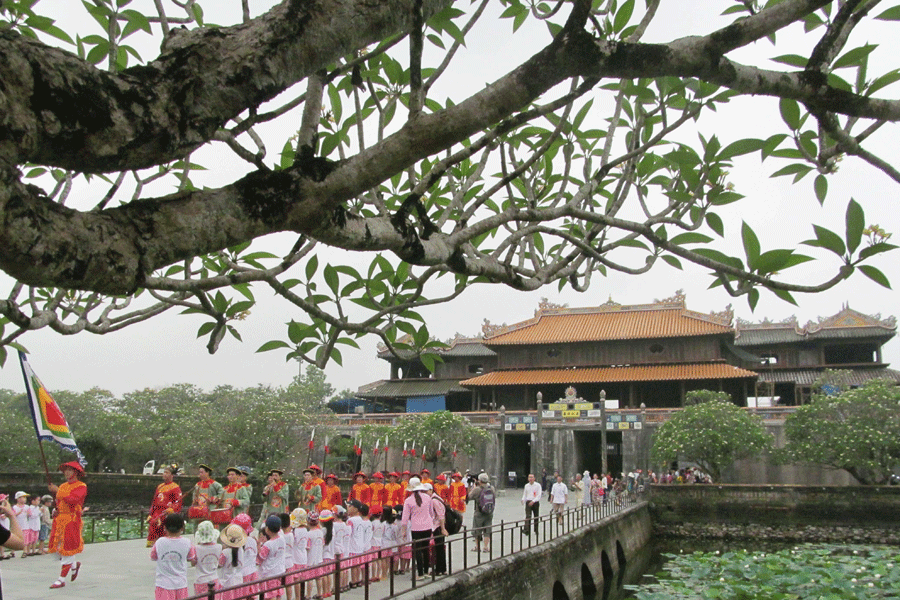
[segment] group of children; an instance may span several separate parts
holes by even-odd
[[[15,502],[12,506],[12,510],[23,533],[25,547],[19,557],[24,558],[28,556],[46,554],[46,546],[52,525],[51,510],[53,503],[53,497],[48,495],[42,496],[31,496],[23,491],[17,491],[14,497]],[[0,560],[16,557],[14,552],[6,553],[4,549],[0,546]],[[0,513],[0,524],[9,529],[8,518]],[[5,494],[0,494],[0,500],[8,499]]]
[[[245,514],[237,515],[220,533],[209,520],[199,523],[193,540],[183,537],[184,519],[180,513],[170,513],[164,518],[165,536],[155,541],[150,558],[156,562],[156,600],[180,600],[188,597],[187,572],[188,563],[196,568],[194,594],[208,593],[210,585],[221,591],[216,599],[229,600],[264,591],[267,599],[287,595],[286,600],[297,600],[301,597],[300,586],[306,586],[302,597],[316,599],[327,598],[333,595],[335,557],[341,556],[341,591],[363,585],[367,566],[369,581],[378,581],[387,576],[392,568],[399,574],[409,568],[411,554],[409,534],[402,536],[400,520],[392,507],[374,505],[370,511],[369,506],[357,500],[351,500],[346,509],[339,505],[319,513],[298,508],[291,513],[269,515],[260,529],[255,531],[250,517]]]

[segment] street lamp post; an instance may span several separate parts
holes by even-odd
[[[601,390],[600,395],[601,446],[602,470],[602,474],[605,475],[608,471],[607,440],[607,423],[605,403],[606,399],[606,394],[605,390]]]
[[[542,403],[543,395],[540,391],[536,393],[537,409],[536,422],[537,426],[535,440],[536,451],[534,450],[536,458],[534,461],[534,475],[539,478],[542,476],[543,449],[542,426]]]
[[[501,490],[505,490],[506,486],[505,457],[505,429],[506,423],[505,406],[501,405],[499,409],[500,425],[500,481],[498,482]]]

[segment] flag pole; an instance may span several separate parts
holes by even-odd
[[[44,469],[45,471],[48,487],[53,484],[52,482],[43,448],[42,441],[40,437],[38,437],[39,447]]]

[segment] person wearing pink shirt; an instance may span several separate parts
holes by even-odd
[[[434,507],[419,478],[411,477],[406,491],[411,494],[406,499],[403,506],[401,525],[404,537],[409,531],[413,544],[413,553],[418,577],[422,579],[426,578],[429,564],[429,539],[432,533],[435,516]]]

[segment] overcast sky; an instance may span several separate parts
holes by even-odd
[[[64,338],[46,329],[26,334],[19,341],[28,347],[32,366],[49,390],[103,388],[116,393],[185,382],[209,389],[221,384],[245,387],[259,384],[284,386],[302,367],[295,362],[286,363],[281,352],[254,353],[259,346],[272,338],[286,339],[285,322],[302,318],[295,306],[275,301],[267,291],[258,287],[256,304],[247,320],[238,324],[244,343],[226,337],[216,355],[206,353],[206,340],[194,337],[203,320],[195,316],[178,316],[175,311],[108,336],[81,334]],[[472,287],[451,304],[420,310],[434,336],[443,340],[458,334],[477,336],[485,319],[495,323],[511,323],[531,318],[541,297],[570,306],[596,306],[610,299],[623,304],[640,304],[671,296],[678,289],[685,289],[689,309],[705,312],[721,310],[732,303],[737,317],[751,320],[782,319],[796,314],[801,323],[837,313],[845,303],[866,314],[897,315],[897,293],[875,284],[858,273],[835,289],[812,296],[795,296],[800,307],[791,306],[765,291],[754,314],[744,298],[730,298],[721,288],[707,289],[712,279],[701,269],[689,266],[683,273],[661,263],[643,276],[594,277],[589,293],[579,294],[567,289],[559,295],[555,285],[533,293],[523,293],[496,286]],[[760,165],[757,155],[740,158],[731,176],[738,190],[751,198],[724,212],[728,237],[739,247],[741,219],[753,226],[766,250],[814,237],[810,223],[822,224],[842,234],[844,207],[852,196],[866,209],[867,223],[876,223],[899,237],[897,187],[878,171],[854,159],[845,159],[838,174],[829,179],[830,192],[824,208],[814,199],[811,177],[792,187],[786,178],[773,180],[767,176],[785,164],[774,160]],[[469,39],[467,51],[447,86],[478,88],[520,62],[529,45],[525,37],[503,44],[483,29]],[[762,136],[760,126],[778,117],[777,100],[733,101],[680,135],[686,141],[696,140],[696,132],[719,135],[724,145],[745,136]],[[361,350],[344,349],[344,366],[332,364],[326,368],[327,379],[336,389],[353,388],[389,376],[389,364],[376,358],[375,339],[361,340]],[[697,27],[697,9],[709,7],[708,0],[664,1],[662,11],[645,41],[667,41],[683,35],[707,33],[715,28],[711,18],[698,20],[711,25]],[[0,372],[0,388],[24,391],[18,360],[12,355]],[[896,127],[886,127],[870,141],[888,160],[897,156]],[[900,280],[900,256],[896,252],[873,263],[897,285]],[[829,277],[836,265],[830,261],[828,270],[820,270],[818,263],[790,269],[816,282]],[[873,56],[876,61],[896,60],[900,46],[895,35],[889,45],[882,45]],[[786,49],[761,44],[751,51],[767,57],[794,51],[808,55],[808,46]],[[884,359],[900,368],[900,342],[893,340],[886,345]],[[292,244],[294,236],[274,236],[264,242],[276,248]],[[348,260],[361,265],[360,259],[330,251],[319,260]],[[546,40],[540,29],[533,36],[532,51]],[[881,91],[881,97],[897,97],[899,84]],[[77,6],[67,0],[45,0],[47,5]],[[509,20],[496,25],[504,36],[510,29]],[[10,288],[9,279],[2,275],[0,290]],[[826,256],[809,247],[801,252],[817,256]],[[281,146],[283,139],[269,144],[270,150]],[[86,207],[97,201],[87,193]],[[254,2],[254,10],[262,10],[264,3]],[[866,36],[859,35],[853,41],[863,42]],[[80,6],[73,18],[83,13]]]

